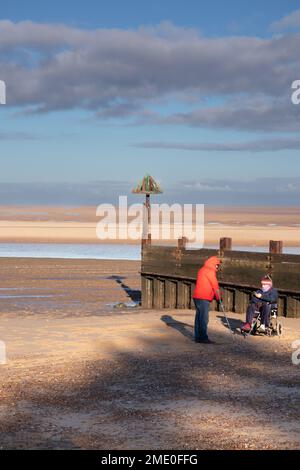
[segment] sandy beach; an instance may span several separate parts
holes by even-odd
[[[97,223],[101,220],[96,215],[96,207],[76,207],[72,208],[36,206],[27,208],[8,206],[0,206],[0,242],[33,243],[138,243],[141,241],[135,241],[128,238],[103,240],[97,238],[96,229]],[[269,239],[278,240],[283,240],[285,246],[300,246],[300,207],[285,207],[281,208],[267,207],[212,207],[208,206],[205,210],[205,245],[218,245],[220,237],[232,237],[234,245],[247,245],[268,246]]]
[[[0,209],[0,457],[32,462],[83,461],[83,467],[119,465],[135,470],[141,465],[196,465],[233,463],[237,455],[247,465],[295,462],[298,454],[271,452],[216,452],[212,451],[300,450],[300,3],[294,0],[269,2],[205,1],[55,1],[48,2],[8,0],[0,2],[0,126],[1,164]],[[85,452],[38,452],[10,452],[6,450],[81,450]]]
[[[116,260],[2,257],[0,261],[1,282],[0,293],[0,340],[6,345],[7,363],[0,366],[1,385],[0,390],[0,436],[2,449],[295,449],[299,447],[299,368],[291,363],[292,342],[300,337],[300,319],[284,319],[284,336],[280,338],[251,337],[246,340],[237,332],[243,316],[229,312],[229,318],[238,335],[233,342],[220,312],[211,312],[209,325],[212,338],[216,341],[212,355],[205,345],[196,345],[193,340],[194,311],[188,310],[143,310],[140,306],[140,262]],[[93,207],[4,207],[0,208],[0,242],[33,244],[31,249],[37,250],[37,244],[49,243],[55,247],[81,243],[90,248],[99,243],[113,251],[117,243],[136,244],[130,239],[99,241],[96,236],[97,218]],[[207,208],[205,215],[205,244],[218,245],[219,237],[230,236],[236,245],[253,246],[267,246],[270,239],[284,240],[285,246],[300,247],[299,226],[300,208],[271,209],[243,208]]]
[[[285,331],[282,338],[249,337],[245,340],[237,334],[234,341],[225,326],[220,313],[211,312],[209,328],[216,345],[200,345],[193,342],[194,311],[184,310],[146,311],[138,307],[113,308],[112,302],[132,303],[140,298],[139,262],[124,261],[10,259],[0,259],[1,281],[0,340],[5,341],[7,350],[7,365],[0,365],[1,388],[0,423],[1,449],[280,449],[299,449],[299,367],[291,364],[292,342],[300,337],[300,319],[283,319]],[[241,323],[241,315],[228,313],[235,329]]]

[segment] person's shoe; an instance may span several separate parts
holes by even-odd
[[[261,324],[258,330],[259,333],[265,333],[266,332],[266,328],[264,324]]]
[[[251,328],[251,327],[250,323],[245,323],[242,328],[241,330],[244,332],[250,332]]]
[[[205,339],[197,340],[198,343],[207,344],[215,344],[215,342],[210,340],[208,337],[207,339]]]

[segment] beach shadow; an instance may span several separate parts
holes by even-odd
[[[244,324],[244,322],[243,321],[239,319],[231,318],[227,316],[230,326],[233,331],[238,331]],[[217,315],[217,318],[221,320],[222,325],[228,329],[229,329],[226,319],[224,315]]]
[[[192,329],[193,331],[194,326],[186,323],[180,322],[174,319],[172,316],[168,315],[162,315],[161,319],[166,325],[171,327],[173,328],[184,336],[192,341],[194,341],[194,334],[189,330]]]
[[[121,280],[126,279],[126,276],[112,275],[107,277],[104,279],[113,280]]]
[[[133,302],[137,304],[141,304],[141,291],[139,290],[130,288],[128,285],[123,282],[123,280],[127,278],[123,276],[112,275],[107,278],[107,279],[111,279],[116,281],[116,283],[120,285],[127,295],[131,300]]]
[[[266,348],[263,342],[228,341],[228,331],[222,330],[217,337],[221,344],[218,352],[213,346],[177,347],[178,338],[170,338],[163,344],[159,326],[154,335],[145,334],[144,325],[140,324],[136,332],[139,343],[124,348],[124,342],[112,342],[111,349],[103,345],[103,339],[100,333],[97,347],[99,356],[82,357],[73,371],[69,364],[74,365],[72,357],[66,364],[66,368],[62,369],[55,363],[43,364],[45,375],[37,384],[33,366],[35,362],[28,364],[28,374],[20,395],[19,380],[10,381],[13,374],[7,372],[8,381],[4,381],[5,388],[24,408],[21,428],[19,421],[20,412],[15,416],[7,412],[7,423],[1,418],[0,442],[3,448],[60,448],[103,449],[166,448],[176,449],[184,442],[187,448],[226,450],[245,450],[251,440],[254,450],[298,448],[295,436],[298,414],[298,374],[290,359],[290,350],[281,346],[274,362],[274,347]],[[180,332],[191,329],[191,325],[177,321],[169,315],[163,315],[160,319]],[[270,446],[269,434],[277,436]],[[109,355],[102,356],[102,351],[108,351]],[[259,359],[260,367],[254,366]],[[252,421],[249,428],[249,415]]]

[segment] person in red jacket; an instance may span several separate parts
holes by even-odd
[[[213,256],[206,260],[203,267],[199,270],[195,289],[193,295],[193,297],[196,309],[195,324],[195,342],[209,344],[214,342],[209,340],[207,333],[207,328],[209,317],[209,303],[215,298],[218,302],[220,299],[219,286],[216,274],[222,261],[217,256]]]

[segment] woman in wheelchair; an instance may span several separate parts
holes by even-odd
[[[260,315],[260,326],[258,332],[265,333],[269,326],[271,310],[275,310],[275,305],[277,308],[278,295],[278,291],[273,286],[272,279],[268,276],[264,276],[261,281],[261,288],[254,292],[249,305],[247,309],[246,318],[246,323],[242,326],[242,331],[246,333],[251,331],[253,319],[259,315]]]

